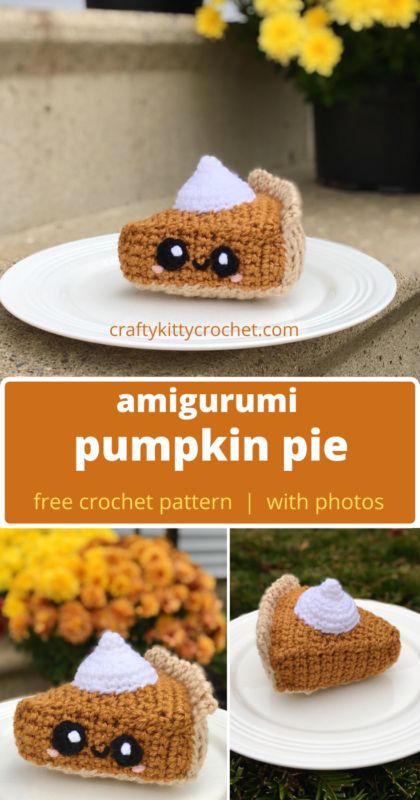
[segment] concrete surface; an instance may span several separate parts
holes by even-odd
[[[194,168],[200,155],[208,152],[219,156],[233,168],[244,173],[257,164],[276,170],[287,164],[299,164],[310,158],[310,111],[290,83],[285,83],[251,47],[206,42],[195,34],[192,16],[100,11],[40,11],[0,8],[0,162],[2,166],[0,205],[0,232],[12,232],[173,193]]]
[[[305,228],[308,235],[315,235],[355,246],[386,263],[398,277],[398,293],[393,303],[374,319],[345,331],[314,340],[249,350],[197,353],[172,353],[114,348],[71,341],[31,328],[10,316],[3,308],[0,313],[2,332],[0,347],[1,377],[16,375],[110,376],[230,376],[252,375],[271,376],[420,376],[420,234],[418,222],[420,215],[420,196],[392,196],[341,192],[316,186],[309,170],[297,170],[287,174],[298,182],[303,195]],[[172,200],[167,197],[158,201],[150,201],[42,227],[29,229],[21,233],[0,237],[0,264],[3,269],[23,256],[45,247],[78,238],[116,231],[126,221],[163,208]]]
[[[16,650],[8,639],[2,639],[0,642],[0,702],[6,700],[43,690],[49,688],[50,684],[38,675],[34,674],[31,668],[30,661],[24,654]]]

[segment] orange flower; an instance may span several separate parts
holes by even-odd
[[[174,577],[174,569],[171,561],[167,556],[162,556],[158,559],[154,559],[145,567],[146,579],[150,581],[155,587],[165,587],[170,585]]]
[[[161,599],[161,607],[164,612],[168,614],[172,614],[177,613],[180,609],[182,604],[180,598],[176,595],[174,591],[174,587],[170,587],[170,588],[163,590],[160,595]]]
[[[133,605],[128,599],[124,598],[120,598],[114,600],[109,604],[114,613],[121,618],[129,622],[130,626],[134,623],[135,618],[135,614]]]
[[[198,591],[192,591],[189,596],[185,603],[185,607],[188,611],[197,612],[202,610],[207,601],[206,595],[202,592]]]
[[[185,629],[189,632],[194,633],[201,629],[202,625],[200,616],[196,613],[190,612],[183,618],[183,622]]]
[[[165,540],[161,539],[157,539],[153,541],[148,541],[141,554],[140,561],[142,567],[146,569],[154,562],[158,562],[163,558],[168,558],[171,551],[171,545]]]
[[[215,653],[215,645],[212,639],[205,635],[206,634],[201,634],[197,639],[197,659],[200,663],[204,665],[209,664]]]
[[[101,586],[94,584],[89,584],[82,589],[80,597],[82,604],[88,609],[96,609],[101,608],[106,605],[107,600],[105,591]]]
[[[180,600],[182,604],[184,604],[189,595],[189,590],[186,585],[180,584],[176,584],[172,587],[172,591],[175,597],[176,597]]]
[[[178,581],[184,584],[191,584],[195,580],[196,574],[196,569],[189,560],[188,558],[183,557],[182,558],[183,554],[179,554],[175,561],[175,574]]]
[[[126,638],[130,629],[134,623],[135,617],[134,609],[132,603],[128,600],[124,598],[120,598],[112,601],[106,606],[93,612],[93,623],[96,631],[101,632],[107,630],[111,630],[118,633]]]
[[[136,612],[140,617],[144,618],[148,618],[152,617],[157,616],[160,610],[160,604],[158,598],[156,594],[144,592],[141,596],[141,600],[140,605],[136,607]]]
[[[130,553],[126,549],[116,545],[115,546],[105,547],[103,550],[103,555],[106,562],[110,565],[115,566],[119,566],[125,562],[130,559]]]
[[[9,620],[9,624],[8,626],[10,635],[13,640],[18,643],[22,642],[28,635],[31,620],[30,613],[21,613],[16,615]]]
[[[84,642],[93,634],[93,626],[90,614],[79,601],[66,602],[59,608],[58,617],[58,633],[67,641],[73,644],[79,644]]]
[[[225,649],[226,645],[226,633],[225,629],[221,627],[219,630],[217,630],[213,636],[213,639],[215,646],[217,652],[221,652]]]
[[[216,586],[216,582],[215,578],[211,575],[204,572],[204,571],[200,570],[197,576],[197,585],[199,589],[210,591],[214,591]]]
[[[153,636],[153,638],[158,639],[171,648],[177,648],[186,639],[186,633],[181,619],[172,617],[168,615],[161,615],[157,621],[154,631],[150,632]]]
[[[39,605],[34,613],[32,625],[34,632],[42,638],[47,638],[57,624],[58,614],[56,607],[51,603],[46,602]]]
[[[135,560],[140,561],[142,555],[149,545],[150,543],[144,538],[140,537],[136,535],[131,535],[124,538],[122,544],[129,549],[132,558],[137,559]]]
[[[190,639],[185,639],[185,641],[180,644],[177,648],[177,652],[180,657],[191,661],[195,658],[197,649],[196,643]]]
[[[133,562],[129,561],[111,568],[109,589],[110,594],[115,597],[126,597],[139,592],[143,588],[143,584],[141,580],[141,575],[139,566]]]

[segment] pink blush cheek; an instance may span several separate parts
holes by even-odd
[[[231,282],[234,283],[239,283],[242,281],[243,277],[244,276],[240,273],[235,273],[235,274],[231,276]]]
[[[164,272],[164,268],[161,266],[157,264],[156,264],[151,267],[152,271],[153,272],[157,275],[161,274]]]
[[[141,773],[147,768],[143,765],[142,764],[135,766],[132,768],[132,772],[137,773]]]
[[[59,756],[59,752],[56,750],[52,748],[48,748],[46,751],[48,755],[52,758],[56,758]]]

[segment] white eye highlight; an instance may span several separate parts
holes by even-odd
[[[127,742],[126,742],[122,744],[121,749],[121,754],[125,756],[127,756],[131,755],[131,745]]]
[[[70,742],[74,743],[78,743],[81,741],[81,737],[78,731],[77,730],[73,730],[68,733],[68,738]]]
[[[222,265],[224,266],[228,264],[228,256],[226,252],[222,252],[219,256],[218,260],[220,265]]]
[[[175,257],[180,257],[183,255],[183,251],[180,245],[174,245],[171,249],[171,254]]]

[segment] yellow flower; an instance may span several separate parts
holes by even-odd
[[[419,0],[377,0],[377,8],[376,19],[387,27],[397,27],[408,28],[415,20],[420,11],[420,4]]]
[[[328,77],[332,74],[334,68],[339,61],[343,51],[343,44],[341,39],[337,36],[329,28],[317,28],[309,31],[303,41],[298,59],[299,63],[307,73],[312,73],[316,72],[321,75]]]
[[[303,17],[304,21],[308,28],[316,28],[323,27],[329,24],[331,20],[326,9],[322,5],[317,5],[310,8],[306,11]]]
[[[38,577],[37,582],[37,592],[44,597],[58,603],[73,600],[79,594],[80,586],[77,578],[68,568],[56,565],[42,571]]]
[[[108,572],[108,567],[103,556],[102,548],[95,548],[94,550],[88,551],[84,554],[83,573],[82,579],[84,584],[92,585],[93,584],[104,589],[108,586],[109,575]]]
[[[298,55],[302,34],[302,19],[296,14],[288,12],[284,12],[265,18],[260,25],[260,32],[258,40],[259,47],[270,58],[286,66]]]
[[[377,0],[329,0],[328,10],[332,18],[341,25],[349,24],[352,29],[356,31],[372,26],[375,20],[377,11]]]
[[[22,595],[18,592],[10,591],[6,596],[2,609],[2,612],[4,616],[10,619],[27,613],[27,605]]]
[[[258,14],[262,16],[267,16],[282,12],[299,12],[303,6],[302,0],[253,0],[254,7]]]
[[[24,593],[30,593],[34,588],[36,583],[37,577],[36,572],[32,569],[25,569],[18,573],[13,582],[13,590],[18,591]]]
[[[0,592],[4,592],[8,590],[12,584],[13,578],[13,574],[11,570],[7,567],[1,563],[0,568]]]
[[[202,36],[206,38],[218,40],[223,38],[227,27],[227,22],[222,17],[218,9],[211,6],[203,6],[197,9],[195,17],[196,31]]]

